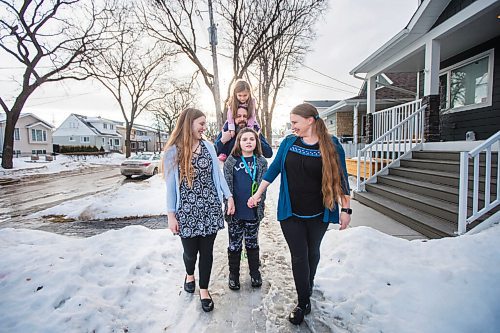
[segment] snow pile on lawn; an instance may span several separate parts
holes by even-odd
[[[125,158],[123,154],[113,153],[105,156],[86,156],[85,159],[82,157],[74,157],[63,155],[57,155],[53,161],[45,161],[41,156],[39,161],[31,161],[29,157],[13,158],[13,169],[4,169],[0,166],[0,176],[13,176],[18,177],[27,175],[59,173],[60,172],[88,168],[93,166],[91,165],[120,165]]]
[[[79,332],[203,332],[208,330],[212,319],[228,311],[234,312],[234,316],[242,316],[238,309],[217,307],[219,296],[214,295],[216,310],[210,314],[202,313],[197,295],[189,295],[181,289],[184,272],[181,243],[167,230],[150,230],[137,225],[87,238],[77,239],[38,231],[6,229],[0,231],[0,332],[16,333],[41,331],[54,333]],[[498,286],[500,249],[498,245],[500,226],[497,225],[476,235],[428,241],[408,241],[392,237],[366,227],[353,228],[345,231],[328,231],[324,240],[313,300],[312,312],[307,318],[319,318],[335,332],[341,327],[350,332],[454,332],[498,332],[500,325],[500,290]],[[269,281],[277,281],[282,272],[276,270],[264,278]],[[293,331],[291,324],[279,331]]]
[[[31,217],[54,215],[62,215],[68,218],[83,220],[131,217],[162,215],[166,214],[166,202],[165,183],[162,177],[157,175],[139,182],[128,182],[122,185],[118,189],[113,188],[108,191],[78,199],[65,202],[57,206],[35,213]]]

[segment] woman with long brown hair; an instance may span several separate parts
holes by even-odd
[[[206,312],[213,311],[214,304],[208,289],[213,259],[213,246],[218,231],[224,228],[224,221],[222,207],[223,198],[228,199],[227,214],[234,214],[234,202],[230,191],[219,166],[214,146],[202,138],[203,133],[206,129],[206,117],[199,109],[190,108],[183,111],[179,117],[175,127],[165,147],[163,170],[166,182],[167,200],[167,213],[169,229],[180,236],[184,251],[183,256],[186,269],[186,275],[184,281],[184,290],[189,293],[195,293],[195,281],[194,272],[198,254],[199,254],[199,284],[202,309]]]
[[[248,207],[254,207],[261,199],[261,195],[275,178],[281,173],[281,180],[277,213],[281,228],[290,250],[294,280],[299,302],[289,315],[289,321],[297,325],[303,321],[305,315],[311,312],[310,298],[314,283],[314,279],[320,256],[320,245],[329,223],[340,223],[340,230],[346,229],[350,222],[350,196],[344,150],[336,137],[330,135],[316,108],[310,104],[305,103],[297,106],[291,111],[290,118],[294,134],[290,135],[283,140],[257,191],[248,201]],[[342,207],[339,211],[339,203]]]

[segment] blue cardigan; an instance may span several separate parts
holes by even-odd
[[[293,134],[286,137],[281,143],[273,161],[262,179],[271,183],[281,172],[281,182],[278,203],[277,218],[280,222],[292,216],[292,210],[289,193],[285,164],[286,157],[290,148],[291,148],[297,137]],[[342,169],[343,177],[345,181],[342,185],[343,190],[346,195],[350,194],[346,164],[345,159],[345,153],[340,143],[336,137],[332,135],[332,140],[336,149]],[[336,202],[334,208],[332,211],[325,207],[323,218],[323,222],[339,223],[339,210],[338,205]]]
[[[166,185],[167,212],[177,212],[180,205],[180,195],[179,166],[176,161],[177,153],[177,149],[175,145],[168,148],[164,155],[164,173]],[[226,181],[219,166],[219,161],[216,155],[214,146],[210,142],[203,140],[203,142],[207,148],[211,156],[213,165],[213,174],[212,172],[213,179],[222,208],[223,195],[226,199],[232,196]]]

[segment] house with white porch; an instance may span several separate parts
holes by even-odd
[[[103,148],[105,152],[121,152],[123,138],[117,131],[118,122],[99,117],[91,117],[75,114],[70,114],[63,122],[53,133],[53,144],[61,146],[88,146],[92,147]]]
[[[155,152],[161,152],[163,149],[168,139],[168,134],[164,131],[158,128],[154,128],[146,125],[134,124],[131,130],[130,142],[131,148],[131,152],[135,153],[140,152],[148,151]],[[123,121],[117,128],[119,133],[123,136],[123,143],[122,150],[125,151],[126,147],[125,148],[126,128]]]
[[[16,125],[14,132],[14,138],[13,157],[21,157],[33,155],[47,155],[52,154],[53,150],[52,140],[53,126],[48,122],[31,113],[21,113]],[[4,112],[0,116],[0,153],[3,149],[3,142],[5,134],[6,119]]]
[[[499,190],[500,97],[500,0],[422,0],[408,25],[351,71],[355,77],[364,79],[366,83],[366,133],[368,145],[359,152],[357,159],[357,188],[353,198],[372,207],[430,237],[442,237],[473,232],[500,220],[499,203]],[[382,74],[415,72],[418,77],[418,99],[405,106],[380,110],[377,106],[377,79]],[[412,109],[409,113],[405,110],[410,104]]]

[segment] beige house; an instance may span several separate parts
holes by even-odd
[[[28,156],[33,155],[39,155],[52,154],[53,150],[52,140],[53,126],[32,113],[24,113],[26,114],[21,114],[16,124],[14,134],[14,145],[13,150],[14,157]],[[5,114],[0,114],[0,152],[3,148],[6,122]]]

